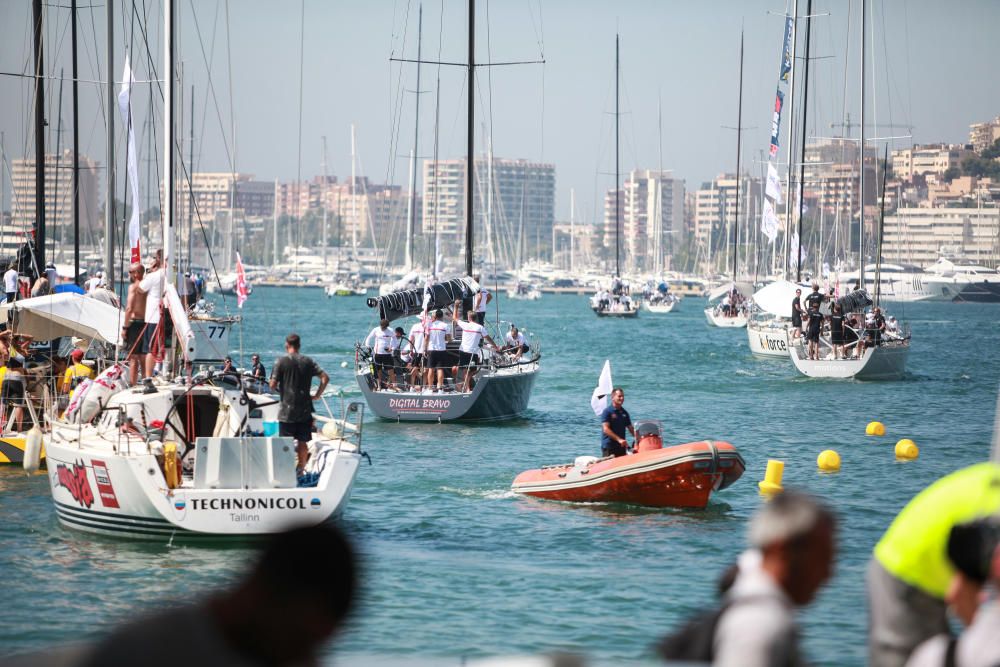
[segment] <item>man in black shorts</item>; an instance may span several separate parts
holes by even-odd
[[[313,413],[312,402],[320,398],[329,381],[329,376],[309,357],[299,353],[301,342],[298,334],[292,333],[287,336],[285,346],[287,354],[276,361],[272,369],[272,374],[269,384],[272,389],[279,391],[281,402],[278,416],[280,436],[293,438],[296,442],[297,472],[301,472],[308,458],[308,442],[312,439]],[[315,393],[311,392],[313,377],[319,377],[319,385]]]
[[[793,338],[798,338],[802,332],[802,317],[801,294],[801,289],[796,289],[792,304],[792,316],[791,314],[793,333]]]
[[[819,360],[819,342],[820,332],[823,320],[823,316],[820,312],[818,306],[810,306],[808,310],[808,328],[806,337],[808,344],[808,358],[814,360]]]
[[[834,353],[834,358],[839,359],[844,357],[845,328],[845,319],[839,304],[834,303],[832,307],[831,315],[829,316],[831,341]]]

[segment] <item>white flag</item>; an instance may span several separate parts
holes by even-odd
[[[118,103],[123,122],[127,129],[127,175],[130,187],[131,199],[131,212],[128,226],[130,246],[132,253],[131,262],[137,262],[141,260],[141,254],[139,248],[140,226],[139,219],[140,205],[139,194],[137,158],[134,133],[130,103],[130,91],[134,78],[127,53],[126,55],[121,87],[118,97]]]
[[[778,204],[783,203],[782,194],[782,188],[780,178],[777,171],[772,163],[768,163],[768,169],[765,194],[772,198]]]
[[[591,402],[591,406],[596,415],[600,416],[609,403],[608,398],[613,389],[611,374],[610,360],[606,360],[597,385],[593,392]]]
[[[793,232],[791,237],[789,246],[790,262],[792,267],[798,268],[799,264],[800,250],[800,241],[796,232]],[[807,258],[807,250],[806,246],[801,246],[801,259],[804,264]]]
[[[761,231],[773,244],[778,234],[779,226],[779,222],[777,218],[772,204],[769,199],[765,198],[764,200],[761,224]]]

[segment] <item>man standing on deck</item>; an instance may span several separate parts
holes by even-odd
[[[629,413],[623,408],[624,396],[623,388],[615,387],[611,395],[611,406],[605,408],[601,415],[602,421],[602,456],[606,457],[611,456],[618,457],[627,454],[627,445],[626,432],[630,432],[635,439],[635,431]]]
[[[484,286],[480,284],[480,290],[475,299],[475,320],[479,325],[484,325],[485,323],[487,305],[492,299],[492,295]],[[480,281],[480,276],[476,276],[475,279],[477,283]]]
[[[266,369],[261,362],[259,354],[253,354],[251,358],[252,363],[251,372],[251,378],[260,382],[265,382],[267,379]]]
[[[796,289],[792,304],[792,312],[791,316],[793,332],[793,338],[800,338],[802,331],[802,316],[803,310],[801,304],[801,289]]]
[[[122,331],[125,349],[129,366],[129,380],[132,385],[136,385],[140,377],[146,377],[143,362],[146,352],[144,331],[145,327],[145,317],[147,302],[147,294],[141,290],[140,286],[145,274],[145,269],[141,263],[135,263],[130,266],[129,271],[130,284],[128,290],[124,318],[125,325]]]
[[[458,365],[453,367],[452,371],[457,383],[458,371],[462,368],[466,369],[463,381],[462,392],[471,391],[472,379],[476,372],[475,363],[480,359],[479,344],[483,339],[496,350],[497,346],[488,334],[485,327],[477,322],[477,314],[473,311],[468,311],[467,316],[468,321],[464,322],[458,319],[458,313],[461,307],[461,301],[456,301],[453,312],[453,323],[459,327],[463,332],[460,345]]]
[[[823,321],[823,316],[820,312],[818,306],[810,305],[808,309],[808,326],[806,338],[808,343],[808,358],[812,360],[819,360],[819,339]]]
[[[395,373],[393,356],[392,352],[394,336],[387,319],[381,319],[380,324],[371,331],[365,341],[365,345],[373,350],[374,357],[373,361],[376,383],[376,389],[392,388],[395,384]],[[388,387],[383,381],[383,372],[388,373],[389,379]]]
[[[12,303],[16,300],[19,284],[19,274],[16,265],[16,263],[12,262],[4,274],[4,282],[7,302]]]
[[[901,667],[920,643],[936,635],[949,633],[945,596],[955,570],[948,559],[947,546],[952,527],[1000,512],[1000,466],[994,463],[981,463],[959,470],[936,481],[913,498],[897,516],[875,547],[866,576],[869,607],[869,666],[874,667]]]
[[[292,333],[286,337],[285,349],[287,354],[276,361],[273,367],[269,386],[280,393],[281,403],[278,416],[280,436],[293,438],[296,442],[297,464],[297,472],[301,473],[308,457],[308,444],[312,437],[313,417],[313,409],[312,402],[320,399],[329,381],[329,377],[310,357],[300,354],[301,341],[298,334]],[[319,386],[315,393],[311,393],[312,381],[313,377],[319,377]]]
[[[409,336],[412,352],[410,376],[410,383],[411,387],[416,387],[423,384],[422,372],[425,366],[426,334],[424,315],[421,315],[417,322],[410,329]]]
[[[439,308],[435,312],[433,321],[425,327],[425,348],[427,352],[427,386],[435,385],[436,391],[441,392],[444,376],[444,369],[447,365],[448,355],[446,348],[447,343],[451,338],[451,327],[443,321],[443,311]]]
[[[145,324],[143,348],[145,348],[144,371],[144,377],[152,377],[156,363],[162,359],[163,349],[163,332],[159,331],[161,319],[161,306],[163,295],[162,251],[158,250],[150,262],[149,268],[138,284],[138,288],[145,296],[145,311],[144,316]]]
[[[806,310],[815,306],[818,309],[821,305],[824,299],[823,295],[820,291],[820,287],[818,282],[814,281],[812,284],[812,291],[806,298]]]

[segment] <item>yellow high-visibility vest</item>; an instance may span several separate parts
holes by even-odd
[[[946,551],[950,531],[953,526],[997,513],[1000,509],[1000,465],[992,463],[981,463],[954,472],[936,481],[913,498],[896,517],[874,549],[874,557],[893,576],[939,599],[943,599],[954,572]]]

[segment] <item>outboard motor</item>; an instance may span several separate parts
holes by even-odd
[[[660,421],[656,420],[641,420],[634,423],[636,442],[636,452],[641,452],[662,449],[663,445],[662,438],[662,425]]]

